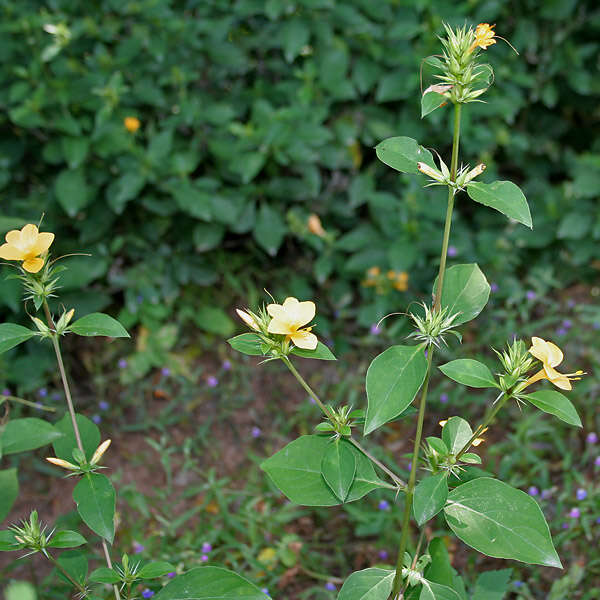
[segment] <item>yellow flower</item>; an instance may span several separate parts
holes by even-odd
[[[271,304],[267,306],[267,311],[272,318],[266,330],[270,333],[286,335],[287,339],[292,341],[295,346],[302,349],[313,350],[317,347],[318,341],[316,336],[310,332],[313,327],[305,327],[314,317],[316,312],[316,308],[314,303],[310,301],[299,302],[295,297],[287,297],[282,305],[276,304]]]
[[[372,278],[377,277],[379,276],[381,271],[379,267],[377,266],[373,266],[368,269],[367,273],[368,277]]]
[[[323,227],[320,219],[318,215],[312,213],[308,218],[307,225],[310,232],[320,237],[326,237],[326,232]]]
[[[251,315],[244,311],[240,309],[236,309],[236,311],[241,320],[242,320],[250,327],[255,330],[259,331],[260,329],[255,320]]]
[[[471,46],[469,51],[473,51],[477,46],[485,50],[487,47],[496,43],[495,37],[495,33],[493,29],[494,25],[491,26],[487,23],[481,23],[476,27],[475,34],[475,40]]]
[[[563,359],[563,352],[554,344],[537,337],[532,337],[532,347],[528,350],[533,356],[542,362],[543,367],[539,372],[528,379],[523,389],[528,386],[540,380],[546,379],[559,388],[565,390],[572,390],[571,380],[579,380],[584,373],[582,370],[571,374],[562,374],[555,370],[555,367],[559,365]]]
[[[27,271],[31,273],[36,273],[40,271],[43,266],[45,261],[39,256],[47,252],[55,237],[53,233],[46,232],[40,233],[36,225],[31,224],[27,224],[20,230],[13,230],[8,232],[5,237],[6,243],[0,246],[0,258],[7,260],[14,260],[23,261],[22,267]]]
[[[139,128],[141,124],[140,120],[138,118],[129,116],[124,119],[124,125],[127,130],[132,133],[135,133]]]

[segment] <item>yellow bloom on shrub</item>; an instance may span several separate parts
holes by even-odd
[[[141,124],[140,120],[138,118],[129,116],[124,119],[124,125],[127,130],[132,133],[135,133],[139,128]]]
[[[31,273],[38,273],[42,268],[45,261],[40,255],[45,254],[54,240],[54,234],[49,232],[39,232],[37,226],[32,224],[27,224],[20,230],[13,230],[8,232],[5,237],[6,243],[0,246],[0,258],[7,260],[13,260],[22,261],[22,268]]]
[[[317,347],[318,341],[316,336],[310,332],[313,327],[304,327],[314,318],[316,311],[315,304],[311,301],[305,301],[301,302],[292,296],[285,299],[282,305],[276,304],[271,304],[267,306],[267,311],[272,318],[266,330],[270,333],[284,335],[296,346],[302,349],[313,350]]]
[[[488,47],[496,43],[495,37],[495,33],[493,29],[494,25],[491,26],[487,23],[481,23],[476,27],[475,34],[475,40],[471,46],[469,51],[473,51],[477,46],[485,50]]]
[[[532,337],[532,347],[528,350],[533,356],[542,362],[543,368],[536,374],[527,380],[525,387],[526,387],[540,380],[546,379],[559,388],[565,390],[572,390],[571,380],[579,380],[584,373],[582,370],[571,374],[563,374],[556,371],[555,367],[559,365],[563,359],[563,352],[554,344],[537,337]]]

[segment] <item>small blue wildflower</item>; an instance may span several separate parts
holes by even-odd
[[[255,426],[253,428],[252,426],[251,434],[254,439],[261,437],[262,431],[259,427]]]
[[[219,382],[217,378],[215,376],[211,375],[212,376],[208,376],[206,380],[208,386],[212,388],[213,388],[217,387]]]
[[[596,519],[596,523],[599,524],[600,524],[600,517],[599,517]]]
[[[177,574],[176,572],[169,572],[168,574],[167,572],[167,577],[171,579],[175,578]]]
[[[596,330],[600,329],[600,322],[594,322],[592,326],[594,327],[592,328]]]
[[[593,445],[597,443],[598,441],[598,435],[594,432],[590,432],[586,437],[586,441],[588,444]]]
[[[96,414],[91,417],[92,422],[98,425],[102,420],[102,418],[101,416]]]
[[[206,554],[211,552],[212,550],[212,546],[210,543],[206,542],[205,541],[202,545],[201,549],[202,553]]]
[[[138,554],[142,553],[145,549],[145,546],[144,546],[138,542],[134,542],[133,546],[133,550],[134,554]]]
[[[562,322],[562,327],[568,330],[569,329],[571,328],[573,324],[571,319],[564,319]]]
[[[562,523],[561,527],[564,531],[565,530],[569,528],[569,524],[565,522],[566,523]]]
[[[600,467],[600,456],[596,457],[596,458],[594,462],[595,466],[596,466]]]
[[[565,327],[560,327],[556,330],[556,334],[561,337],[567,334],[567,329],[563,328]]]
[[[490,289],[492,293],[494,293],[498,292],[499,288],[498,284],[494,282],[493,281],[490,285]]]
[[[390,505],[388,501],[386,500],[381,500],[378,505],[378,509],[384,511],[386,511],[390,509]]]
[[[376,324],[372,324],[370,328],[370,334],[376,336],[380,334],[381,332],[381,328]]]
[[[161,369],[161,373],[163,377],[169,377],[171,373],[171,371],[168,367],[164,367]]]
[[[145,589],[144,589],[142,593],[142,597],[146,599],[149,598],[153,597],[155,594],[155,592],[147,588]]]
[[[526,293],[526,298],[531,301],[535,300],[537,296],[535,292],[532,290],[528,290]]]
[[[61,400],[62,395],[58,392],[54,392],[51,396],[52,400],[57,401]]]
[[[118,368],[121,369],[125,369],[127,366],[128,365],[127,360],[126,360],[122,358],[118,360]]]
[[[201,562],[207,562],[209,559],[208,555],[204,554],[200,557]]]
[[[44,398],[48,396],[48,392],[46,388],[45,387],[38,389],[38,395],[43,398]]]
[[[329,590],[330,591],[335,591],[336,589],[336,588],[335,584],[331,582],[327,582],[325,585],[325,589]]]
[[[528,494],[531,496],[537,496],[539,493],[539,491],[537,487],[535,486],[531,486],[528,490]]]
[[[545,500],[551,497],[552,493],[551,490],[546,489],[541,492],[541,498]]]
[[[267,589],[266,587],[261,589],[261,592],[270,597],[270,594],[268,588]]]
[[[5,396],[11,396],[11,390],[8,388],[4,388],[2,391],[2,395]]]
[[[455,257],[458,253],[457,247],[450,245],[447,250],[447,253],[448,257]]]
[[[222,364],[222,368],[224,371],[228,371],[231,369],[232,365],[230,361],[228,360],[224,360]]]
[[[576,302],[574,300],[570,299],[569,299],[567,303],[567,307],[571,309],[575,307],[576,306]]]
[[[575,507],[569,511],[568,515],[570,518],[577,519],[581,516],[581,513],[579,509]]]
[[[523,586],[523,582],[519,580],[515,580],[513,583],[514,586],[518,588],[522,587]]]
[[[378,553],[378,557],[382,560],[388,560],[386,559],[390,556],[389,555],[388,551],[384,550],[380,550]]]
[[[576,498],[581,501],[586,499],[587,497],[587,492],[585,489],[581,488],[578,488],[576,492]]]
[[[98,405],[101,411],[106,411],[108,410],[110,406],[109,403],[103,400],[101,401],[100,401]]]
[[[442,393],[440,396],[440,402],[443,404],[447,403],[449,399],[449,397],[447,393]]]

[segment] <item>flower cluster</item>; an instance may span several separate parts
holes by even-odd
[[[393,289],[402,292],[406,291],[408,288],[409,274],[403,271],[389,270],[383,274],[379,266],[372,266],[367,270],[366,277],[362,282],[364,287],[375,287],[377,294],[384,294]]]

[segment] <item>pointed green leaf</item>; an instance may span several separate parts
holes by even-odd
[[[82,519],[90,529],[112,544],[114,537],[115,491],[110,481],[105,475],[97,473],[87,473],[73,489],[73,498],[77,505],[77,509]]]
[[[3,454],[7,455],[17,453],[28,451],[39,448],[52,443],[59,438],[63,437],[63,434],[52,425],[44,420],[36,418],[20,418],[9,421],[5,426],[0,438],[0,442]]]
[[[175,567],[170,563],[162,561],[158,561],[156,562],[152,562],[145,565],[139,570],[137,574],[139,578],[144,579],[150,579],[160,577],[167,574],[167,573],[175,571]]]
[[[246,355],[259,356],[263,355],[262,347],[263,343],[261,339],[257,334],[248,332],[231,338],[226,341],[232,346],[232,348]]]
[[[442,472],[437,474],[428,476],[421,480],[415,489],[413,501],[413,511],[418,525],[421,526],[440,512],[446,503],[448,493],[447,472]]]
[[[114,570],[110,568],[104,567],[99,567],[93,571],[90,575],[90,581],[97,583],[112,584],[118,583],[122,580],[118,573]]]
[[[321,472],[325,481],[329,486],[336,496],[341,502],[345,501],[353,482],[356,471],[356,461],[355,454],[349,443],[342,440],[338,439],[330,443],[323,456],[321,464]]]
[[[179,576],[164,587],[156,594],[155,600],[269,600],[269,596],[261,592],[259,588],[234,572],[218,567],[206,566],[193,569]]]
[[[424,354],[424,344],[416,346],[392,346],[374,359],[368,369],[366,377],[366,388],[368,399],[368,405],[365,423],[364,436],[398,416],[411,404],[422,385],[426,375],[427,367],[427,361]]]
[[[10,349],[29,339],[35,335],[35,332],[23,326],[11,323],[0,324],[0,354],[5,352]]]
[[[471,439],[473,432],[468,422],[460,417],[454,416],[447,420],[442,430],[442,438],[451,453],[455,454],[461,450],[467,442]]]
[[[69,413],[66,413],[55,425],[55,429],[64,435],[53,442],[54,456],[73,463],[73,450],[78,447],[71,418]],[[78,428],[87,460],[90,460],[100,443],[100,431],[96,424],[86,417],[76,413],[76,420]]]
[[[114,338],[125,337],[130,337],[128,333],[122,325],[116,320],[108,315],[101,313],[91,313],[75,321],[69,328],[72,332],[82,336],[105,336]]]
[[[450,587],[426,580],[423,581],[421,593],[418,600],[461,600],[461,599],[458,593]]]
[[[447,307],[450,315],[459,313],[458,317],[454,322],[455,326],[474,319],[480,313],[487,303],[490,292],[490,287],[484,275],[477,264],[462,264],[450,267],[445,274],[441,303],[443,308]],[[433,290],[437,288],[438,279],[436,278]]]
[[[542,411],[553,415],[565,422],[573,426],[582,427],[580,418],[573,404],[569,401],[567,397],[560,393],[554,390],[541,390],[531,394],[522,396],[524,398]]]
[[[19,488],[16,468],[0,470],[0,489],[2,492],[0,495],[0,523],[6,518],[18,496]]]
[[[508,590],[509,580],[513,569],[504,569],[502,570],[490,571],[482,573],[478,578],[472,600],[502,600]]]
[[[316,350],[308,350],[295,347],[292,348],[291,353],[299,357],[316,359],[325,360],[336,360],[336,358],[331,351],[326,345],[319,341]]]
[[[424,117],[443,105],[449,101],[445,96],[434,91],[431,91],[424,94],[421,99],[421,118],[425,118]]]
[[[527,201],[523,193],[518,186],[509,181],[497,181],[491,184],[487,184],[479,182],[475,182],[467,184],[467,193],[473,200],[481,204],[488,206],[525,225],[532,229],[532,219]]]
[[[262,468],[281,492],[294,503],[306,506],[333,506],[341,503],[326,483],[321,473],[321,461],[329,445],[329,441],[326,437],[314,435],[305,435],[293,441],[261,464]],[[355,450],[356,470],[354,481],[350,489],[346,502],[357,500],[378,487],[388,487],[377,476],[369,459]]]
[[[68,530],[64,530],[55,533],[52,537],[48,545],[55,548],[72,548],[80,546],[87,543],[86,539],[82,535],[77,532]]]
[[[486,555],[498,558],[512,559],[527,563],[563,568],[553,545],[548,526],[537,502],[525,493],[495,479],[485,477],[481,477],[460,485],[449,493],[447,505],[444,510],[448,525],[463,542]]]
[[[377,568],[373,567],[352,573],[345,581],[338,595],[337,600],[388,600],[391,593],[395,574],[395,570]]]
[[[0,533],[0,551],[12,551],[20,549],[24,546],[18,542],[15,537],[15,533],[11,530],[2,530]],[[1,471],[0,473],[0,483],[1,481]]]
[[[86,581],[88,570],[88,561],[85,554],[80,550],[68,550],[63,552],[58,556],[57,561],[69,574],[74,579],[82,584]],[[71,583],[58,569],[57,572],[58,576],[66,582]]]
[[[491,372],[487,366],[473,359],[458,359],[445,364],[439,367],[439,368],[446,376],[455,381],[464,385],[475,388],[480,388],[499,387],[495,381]]]
[[[423,162],[435,168],[435,164],[431,153],[426,149],[419,145],[417,141],[411,138],[401,136],[389,138],[379,143],[375,148],[377,156],[383,163],[403,173],[418,173],[417,162]]]

